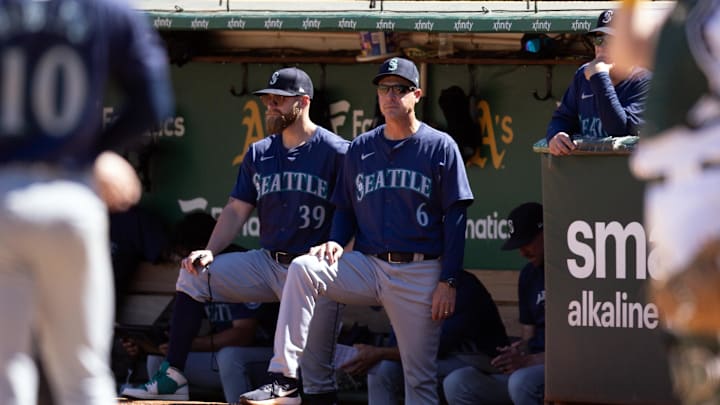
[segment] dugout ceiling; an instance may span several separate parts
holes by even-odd
[[[225,59],[241,58],[245,61],[280,56],[294,60],[329,58],[331,62],[354,63],[361,50],[361,33],[385,33],[396,48],[415,60],[440,59],[445,63],[465,62],[469,59],[506,59],[573,58],[590,56],[592,48],[579,39],[593,27],[600,12],[605,9],[619,7],[619,2],[601,1],[377,1],[359,0],[335,0],[286,1],[266,0],[243,1],[233,0],[136,0],[136,8],[143,11],[162,34],[175,54],[191,58],[214,57]],[[521,53],[521,39],[525,34],[546,35],[554,39],[552,52],[541,55],[529,55]],[[670,1],[645,2],[643,8],[651,20],[662,15],[675,3]]]

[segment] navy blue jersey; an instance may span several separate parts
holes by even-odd
[[[423,123],[414,135],[399,142],[388,141],[384,136],[385,124],[357,137],[349,147],[336,193],[332,197],[338,209],[353,213],[357,229],[354,249],[367,254],[395,251],[441,255],[444,250],[443,244],[438,242],[444,239],[443,217],[449,207],[459,201],[472,201],[473,197],[461,155],[455,142],[448,134],[436,130]]]
[[[536,267],[529,262],[521,271],[518,283],[519,311],[519,319],[521,324],[534,326],[534,333],[529,342],[529,348],[532,353],[545,352],[545,294],[544,271],[544,267]]]
[[[588,81],[585,77],[585,68],[587,64],[580,67],[576,72],[570,85],[563,96],[561,104],[554,113],[547,129],[546,137],[548,141],[558,132],[564,132],[571,136],[575,135],[592,138],[600,138],[633,135],[638,135],[641,126],[644,122],[642,117],[651,77],[650,71],[635,67],[628,78],[613,86],[609,74],[605,73],[594,74]]]
[[[172,104],[167,59],[158,37],[144,17],[118,1],[102,0],[0,0],[0,164],[11,162],[50,162],[72,168],[86,165],[93,161],[99,152],[126,142],[129,135],[138,135],[153,123],[171,114]],[[114,78],[126,98],[117,119],[103,131],[101,110],[108,77]]]
[[[251,145],[240,167],[236,183],[230,196],[251,204],[257,208],[261,226],[260,233],[260,243],[263,248],[270,250],[280,250],[292,253],[305,253],[311,247],[327,241],[334,211],[334,207],[330,200],[336,183],[337,174],[348,147],[349,142],[319,126],[314,135],[303,145],[289,150],[285,148],[280,135],[273,135]]]

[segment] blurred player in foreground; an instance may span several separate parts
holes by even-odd
[[[126,209],[140,198],[139,182],[131,167],[118,155],[105,151],[122,144],[171,113],[172,99],[165,55],[156,35],[141,16],[120,3],[107,0],[50,0],[46,1],[0,0],[0,326],[0,404],[36,404],[38,375],[33,359],[35,347],[45,367],[56,404],[112,404],[115,400],[114,383],[108,365],[113,315],[113,294],[107,222],[109,217],[101,196],[111,209]],[[115,79],[127,102],[116,120],[102,131],[102,102],[109,77]]]
[[[631,161],[632,172],[639,178],[648,181],[645,198],[645,223],[654,244],[656,271],[652,274],[651,295],[660,310],[662,319],[670,337],[670,361],[676,391],[685,404],[707,404],[720,402],[720,344],[718,340],[720,332],[720,239],[720,104],[717,97],[720,91],[720,1],[681,0],[677,3],[657,35],[653,36],[639,28],[647,25],[649,19],[638,17],[642,10],[633,0],[624,3],[620,29],[625,31],[634,44],[645,44],[644,50],[655,46],[655,52],[632,52],[621,47],[616,50],[622,63],[654,64],[654,84],[648,96],[646,131]]]

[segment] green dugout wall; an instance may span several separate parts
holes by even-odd
[[[420,119],[445,130],[448,126],[438,101],[442,91],[456,85],[472,98],[465,105],[477,127],[470,136],[479,144],[467,166],[475,201],[468,213],[465,267],[470,269],[517,270],[525,263],[515,251],[504,252],[499,249],[508,232],[504,218],[514,206],[526,201],[542,201],[545,207],[547,308],[546,395],[551,401],[629,404],[675,404],[654,305],[645,303],[644,287],[652,265],[652,247],[642,223],[642,186],[628,174],[627,155],[577,156],[558,158],[532,152],[535,142],[543,137],[548,120],[582,60],[570,64],[561,60],[470,61],[455,60],[449,65],[440,58],[423,61],[425,98],[418,107]],[[177,101],[176,116],[145,137],[146,155],[131,155],[147,180],[143,204],[172,223],[186,212],[201,210],[218,215],[233,186],[240,161],[249,144],[265,136],[263,108],[250,91],[263,87],[269,75],[280,66],[297,65],[308,72],[329,108],[328,127],[349,140],[369,127],[375,112],[375,94],[371,82],[379,63],[332,62],[331,58],[308,57],[270,60],[244,56],[244,63],[212,63],[195,60],[180,67],[171,67]],[[223,11],[205,1],[186,0],[181,9],[155,6],[164,1],[138,0],[156,28],[162,32],[244,31],[269,32],[290,36],[300,32],[339,32],[380,31],[493,35],[503,33],[585,33],[595,21],[599,9],[618,7],[618,2],[424,2],[385,2],[399,8],[391,11],[359,10],[367,1],[321,2],[329,7],[343,7],[352,3],[352,9],[305,12],[262,10],[270,2],[256,1],[257,9]],[[252,217],[237,240],[248,248],[258,246],[259,221]],[[276,2],[306,9],[318,1]],[[532,94],[549,91],[554,97],[539,101]],[[650,2],[657,9],[670,7],[668,2]],[[107,104],[106,119],[112,119],[113,104]],[[550,68],[552,73],[551,88],[545,88]],[[232,2],[239,7],[250,7],[249,2]],[[537,12],[537,6],[559,8]],[[441,8],[430,11],[429,3]]]
[[[263,122],[264,109],[250,91],[262,87],[274,69],[292,64],[307,70],[329,107],[329,128],[349,139],[368,129],[375,112],[375,93],[370,82],[381,60],[371,63],[355,63],[355,57],[332,57],[333,39],[357,37],[359,53],[359,33],[368,31],[398,33],[435,44],[439,33],[466,38],[465,46],[500,44],[513,52],[512,61],[495,52],[492,58],[468,58],[458,53],[447,59],[427,57],[418,60],[424,73],[425,98],[418,107],[420,119],[444,130],[448,125],[438,102],[443,90],[456,85],[473,100],[453,109],[466,109],[477,126],[467,136],[478,144],[467,167],[475,198],[468,215],[465,267],[470,269],[517,270],[525,263],[515,252],[504,252],[499,249],[508,232],[505,217],[514,206],[526,201],[541,201],[541,181],[538,155],[532,152],[533,143],[543,137],[548,120],[571,79],[573,72],[583,61],[579,55],[539,60],[533,57],[517,58],[522,33],[563,33],[579,36],[591,29],[600,10],[619,6],[619,2],[433,1],[377,1],[374,8],[368,8],[368,1],[301,1],[209,2],[205,0],[186,0],[179,4],[165,0],[136,0],[136,5],[168,40],[171,52],[177,51],[175,40],[223,48],[211,57],[190,58],[190,62],[171,69],[177,101],[176,116],[145,137],[147,154],[134,158],[147,183],[143,204],[172,223],[186,212],[200,209],[217,215],[226,202],[235,179],[239,163],[248,144],[265,136]],[[313,40],[329,41],[327,51],[269,57],[259,49],[233,48],[239,39],[301,38],[317,34]],[[255,217],[246,226],[237,241],[248,247],[257,247],[258,223]],[[671,1],[648,2],[648,9],[655,14],[670,7]],[[113,103],[106,107],[105,119],[112,119]],[[555,96],[538,101],[532,94]]]

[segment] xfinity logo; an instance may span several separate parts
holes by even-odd
[[[539,31],[537,30],[544,31],[550,31],[552,23],[550,21],[544,20],[536,20],[536,21],[532,23],[532,29],[535,31]]]
[[[191,28],[194,29],[207,29],[209,25],[209,20],[195,18],[191,23]]]
[[[504,21],[500,21],[498,20],[493,23],[493,30],[496,31],[510,31],[512,27],[512,22],[508,20]]]
[[[571,25],[572,30],[575,31],[589,31],[591,28],[591,24],[589,21],[585,20],[575,20]]]
[[[415,22],[414,29],[417,31],[432,31],[434,26],[433,22],[429,20],[425,21],[419,20]]]
[[[307,18],[302,22],[302,26],[304,30],[313,29],[320,29],[321,23],[321,21],[317,19],[313,19]]]
[[[168,18],[162,18],[158,17],[154,19],[153,24],[155,28],[171,28],[172,24],[172,19]]]
[[[469,20],[461,21],[463,20],[459,20],[455,22],[453,27],[455,31],[471,31],[473,26],[473,22]]]
[[[268,18],[264,23],[264,28],[267,29],[282,29],[283,21],[279,19],[274,19]]]
[[[227,27],[230,29],[244,29],[246,24],[246,21],[242,19],[238,18],[239,19],[232,18],[227,22]]]
[[[385,20],[381,19],[376,24],[376,29],[379,30],[390,30],[390,31],[394,30],[395,24],[393,21],[389,20]]]
[[[338,23],[338,28],[347,29],[347,28],[351,29],[355,29],[357,22],[356,20],[347,20],[343,17]]]

